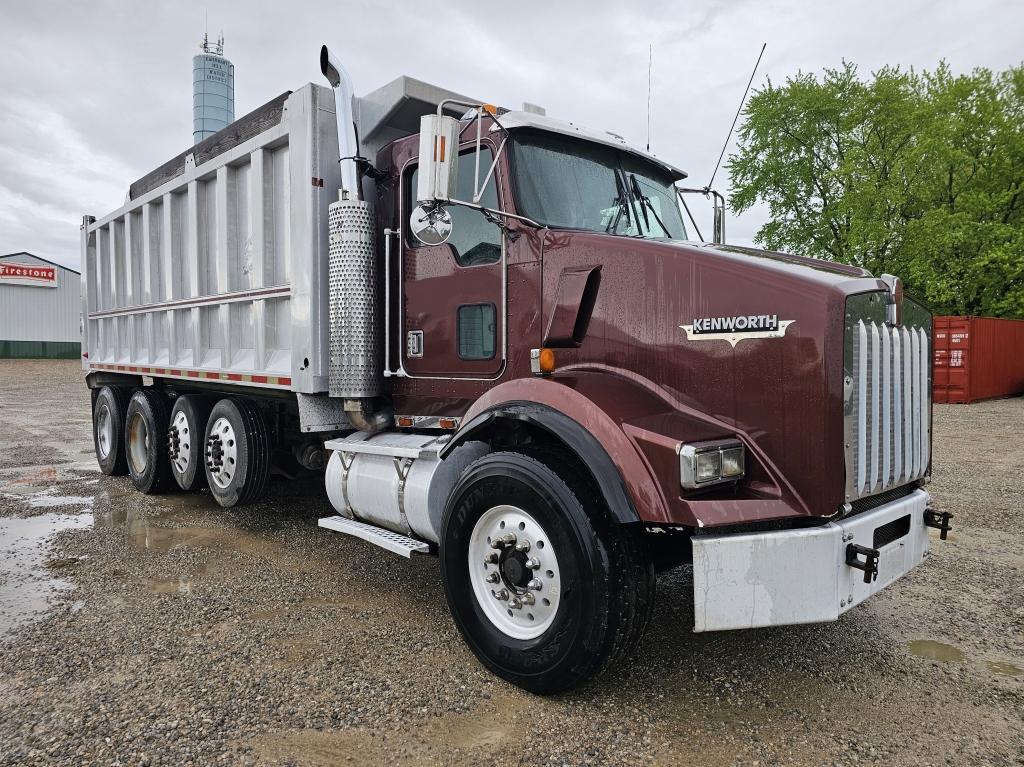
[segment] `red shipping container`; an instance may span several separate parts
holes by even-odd
[[[933,318],[933,401],[937,403],[966,403],[1024,393],[1024,320],[1011,320],[983,317],[942,316]]]

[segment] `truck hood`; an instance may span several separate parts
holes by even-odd
[[[544,242],[543,281],[545,328],[555,314],[565,312],[564,276],[588,267],[601,273],[588,326],[578,345],[558,351],[559,368],[590,369],[627,377],[655,399],[643,407],[623,410],[623,429],[638,436],[635,442],[652,467],[663,467],[662,485],[666,502],[677,507],[680,516],[702,527],[781,516],[831,516],[842,506],[844,495],[843,407],[844,317],[848,295],[886,289],[883,283],[857,268],[781,253],[731,246],[714,246],[689,242],[644,240],[585,233],[551,232]],[[677,460],[661,453],[677,443],[734,435],[743,439],[753,460],[745,493],[779,502],[722,516],[729,505],[713,495],[689,496],[679,491]]]

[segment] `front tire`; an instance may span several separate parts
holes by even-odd
[[[139,389],[133,395],[128,405],[125,423],[125,451],[129,473],[133,483],[139,491],[148,494],[161,493],[172,485],[170,462],[168,455],[167,436],[170,414],[170,406],[167,395],[155,389]]]
[[[212,495],[222,507],[226,508],[250,503],[262,496],[268,480],[270,464],[270,445],[268,431],[261,411],[252,401],[244,398],[231,398],[218,401],[210,413],[205,432],[205,473]]]
[[[650,614],[654,590],[654,569],[643,553],[633,529],[614,522],[602,500],[587,489],[593,484],[566,468],[559,475],[546,463],[517,453],[501,452],[481,457],[467,468],[448,501],[443,520],[440,553],[443,585],[455,623],[473,652],[491,672],[531,692],[548,695],[580,685],[625,656],[639,638]]]

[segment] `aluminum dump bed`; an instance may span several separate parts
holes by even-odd
[[[275,99],[137,181],[123,207],[99,219],[86,218],[82,226],[83,302],[83,366],[86,371],[114,371],[315,393],[328,391],[327,294],[328,208],[339,188],[338,146],[332,90],[309,83],[303,88]]]

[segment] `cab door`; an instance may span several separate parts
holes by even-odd
[[[475,209],[454,205],[446,207],[452,219],[452,233],[447,243],[435,246],[421,244],[410,234],[409,217],[416,205],[414,198],[418,171],[414,161],[403,173],[401,195],[402,207],[403,310],[399,345],[404,369],[412,377],[452,378],[495,378],[504,368],[505,298],[505,270],[502,231]],[[475,183],[475,149],[460,152],[456,199],[472,202]],[[499,209],[496,176],[490,180],[480,203],[484,207]],[[480,157],[481,175],[490,167],[492,156],[490,148],[482,148]]]

